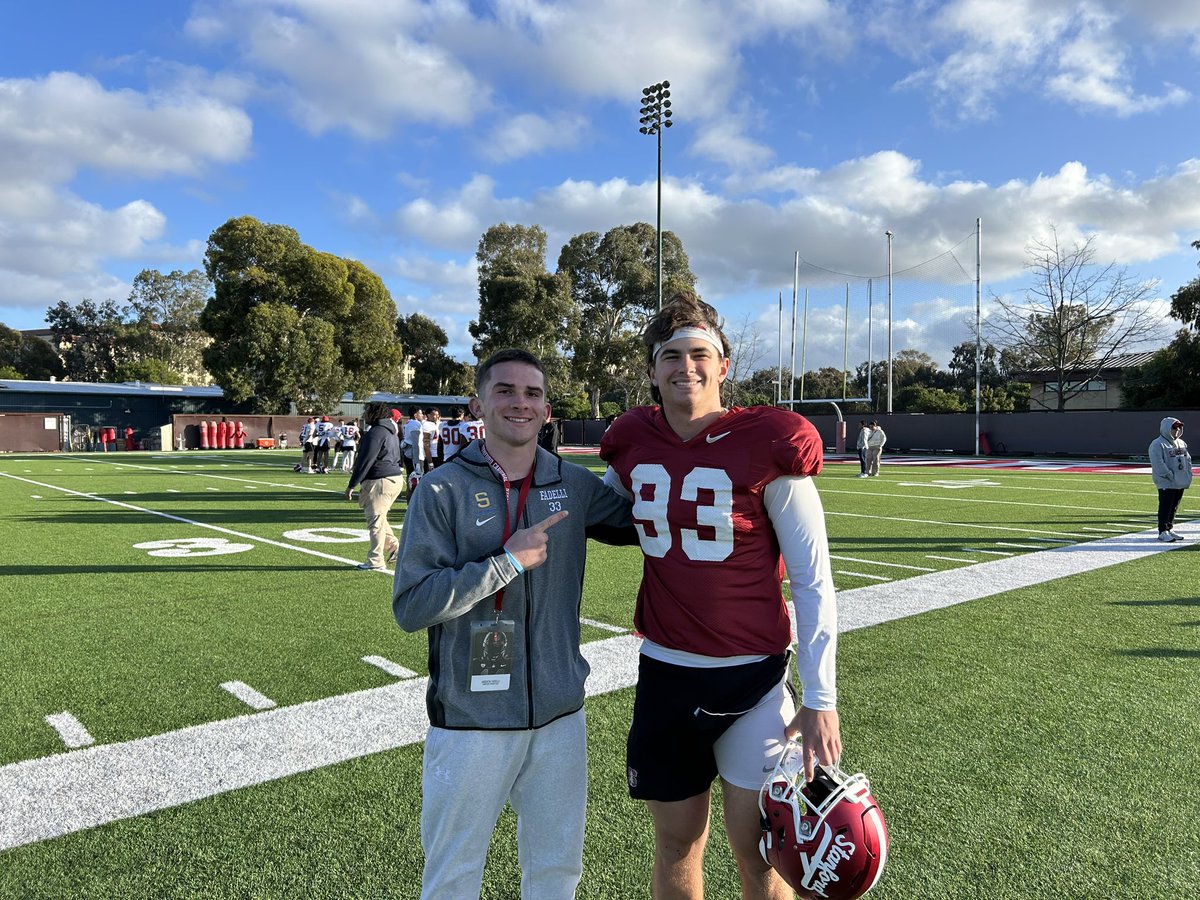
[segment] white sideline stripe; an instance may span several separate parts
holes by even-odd
[[[836,574],[883,582],[889,582],[894,580],[888,577],[841,570],[834,570]]]
[[[1081,530],[1090,532],[1101,533],[1124,533],[1126,529],[1122,528],[1109,528],[1089,526],[1081,526]]]
[[[428,729],[424,700],[427,678],[418,678],[364,691],[204,724],[157,736],[91,747],[0,767],[0,851],[32,843],[411,744],[423,740]],[[1199,526],[1185,530],[1189,542],[1163,544],[1152,531],[1058,548],[931,573],[883,585],[872,585],[839,593],[839,632],[849,631],[1189,546],[1200,537]],[[586,695],[595,696],[632,686],[636,681],[639,639],[630,634],[585,644],[582,652],[592,668]]]
[[[976,560],[937,555],[926,554],[926,558],[963,563],[975,563]]]
[[[839,631],[848,631],[905,617],[1143,558],[1159,552],[1191,546],[1191,542],[1159,543],[1155,530],[1058,547],[919,576],[884,586],[870,586],[838,594]],[[1200,527],[1187,529],[1188,539],[1200,538]]]
[[[255,710],[265,710],[275,708],[277,703],[241,681],[231,681],[220,684],[221,688],[225,690],[233,696]]]
[[[418,673],[401,666],[398,664],[381,656],[373,655],[362,657],[362,661],[378,668],[390,675],[399,679],[407,679],[417,677]]]
[[[202,799],[423,741],[428,729],[425,701],[427,678],[418,678],[364,691],[209,723],[147,738],[98,746],[0,767],[0,849],[7,849]],[[584,645],[583,651],[593,670],[586,690],[590,697],[630,686],[636,681],[639,638],[627,634]]]
[[[1022,544],[1018,543],[997,541],[995,546],[1004,547],[1009,547],[1021,549],[1039,550],[1046,549],[1045,547],[1034,544]]]
[[[831,554],[831,559],[861,563],[870,565],[874,565],[926,572],[937,571],[933,568],[885,562],[876,560],[870,560]]]
[[[138,512],[163,518],[197,527],[222,533],[265,544],[351,565],[357,565],[357,561],[325,553],[306,547],[287,543],[218,526],[200,522],[165,512],[150,509],[92,494],[30,480],[8,473],[0,472],[1,476],[78,497],[95,500]]]
[[[58,732],[65,746],[70,749],[75,749],[84,747],[94,744],[94,739],[84,726],[69,712],[65,711],[60,713],[45,716],[45,721]]]
[[[986,554],[1007,557],[1013,557],[1015,554],[1005,551],[991,550],[975,548],[961,548],[962,552],[970,552]]]
[[[615,625],[599,621],[581,617],[580,623],[595,628],[619,634],[624,634],[628,632],[628,629]]]

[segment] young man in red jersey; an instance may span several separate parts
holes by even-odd
[[[738,865],[744,898],[792,898],[791,890],[760,856],[758,791],[791,736],[803,734],[806,776],[811,780],[816,762],[835,762],[842,754],[835,685],[836,609],[822,504],[811,479],[822,467],[822,444],[813,426],[797,413],[771,407],[723,408],[720,389],[729,371],[729,347],[714,309],[688,291],[674,296],[651,321],[644,335],[652,392],[660,407],[636,407],[617,418],[602,439],[601,454],[610,467],[605,479],[630,495],[645,562],[634,622],[644,639],[626,761],[631,797],[646,800],[655,825],[654,898],[703,898],[702,862],[708,831],[711,783],[721,775],[726,829]],[[798,638],[795,649],[804,695],[798,708],[789,673],[793,626],[780,588],[784,563],[790,579]]]

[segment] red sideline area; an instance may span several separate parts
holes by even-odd
[[[885,454],[882,467],[936,467],[970,469],[1010,469],[1040,471],[1150,475],[1150,466],[1144,462],[1124,462],[1109,460],[1084,460],[1028,459],[997,457],[913,456]],[[559,446],[560,455],[594,455],[598,453],[599,447],[569,446]],[[840,454],[827,452],[824,457],[825,464],[859,463],[856,454]]]

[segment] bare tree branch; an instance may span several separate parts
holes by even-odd
[[[1095,263],[1094,235],[1068,248],[1059,243],[1057,230],[1052,228],[1050,241],[1033,241],[1027,248],[1027,267],[1033,274],[1033,281],[1021,300],[992,294],[1001,314],[987,318],[984,327],[993,343],[1010,353],[1025,370],[1051,370],[1056,376],[1056,409],[1061,412],[1069,399],[1085,391],[1087,383],[1097,377],[1116,357],[1152,343],[1159,318],[1148,303],[1157,287],[1157,281],[1136,281],[1114,263],[1101,266]]]

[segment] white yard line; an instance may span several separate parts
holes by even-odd
[[[244,484],[325,493],[341,493],[345,491],[333,490],[318,484],[298,484],[287,482],[262,481],[243,477],[239,477],[181,469],[175,466],[160,466],[145,464],[110,462],[111,466],[136,470],[164,472],[182,477],[207,478]],[[64,458],[78,460],[78,458],[68,456]]]
[[[842,570],[834,570],[835,574],[882,582],[890,582],[894,580],[884,576],[873,575]]]
[[[860,501],[865,498],[886,497],[909,500],[927,500],[935,502],[951,502],[1029,507],[1044,509],[1047,503],[967,497],[948,492],[936,495],[922,495],[898,493],[889,493],[872,491],[868,493],[861,491],[831,489],[819,485],[819,494],[847,494],[855,496]],[[1070,506],[1062,505],[1059,509],[1073,511],[1102,513],[1108,515],[1128,513],[1126,509],[1099,508],[1082,506]]]
[[[388,674],[398,679],[406,679],[418,677],[418,673],[408,669],[384,657],[376,655],[362,657],[362,661],[378,668]]]
[[[905,518],[858,513],[832,511],[827,509],[824,515],[896,522],[903,522],[924,525],[935,525],[956,528],[970,528],[994,531],[1014,532],[1031,536],[1041,534],[1068,537],[1090,538],[1094,535],[1069,532],[1058,530],[1045,530],[973,523],[951,522],[923,519]]]
[[[44,721],[57,731],[65,746],[69,749],[75,749],[85,747],[94,744],[94,738],[72,713],[65,711],[60,713],[46,716]]]
[[[357,565],[359,561],[336,556],[301,546],[271,539],[197,521],[173,514],[134,505],[129,503],[40,482],[7,473],[0,472],[1,476],[92,501],[105,503],[133,511],[166,519],[264,544],[295,551],[325,559],[350,565]]]
[[[917,566],[864,559],[846,556],[831,554],[830,558],[837,560],[855,562],[873,565],[925,572],[932,572],[937,570],[934,568]]]
[[[220,687],[245,704],[256,710],[265,710],[277,707],[277,703],[243,682],[239,681],[221,683]]]

